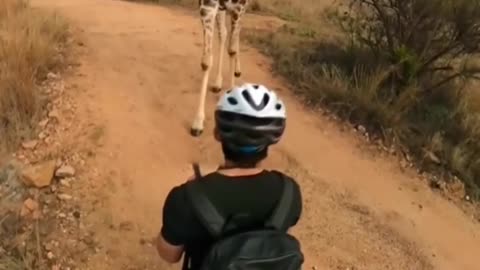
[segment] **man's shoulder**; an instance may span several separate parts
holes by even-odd
[[[284,179],[282,180],[292,181],[296,187],[299,187],[299,185],[295,178],[292,176],[279,170],[269,170],[269,172],[276,175],[277,177],[282,178]]]
[[[278,177],[279,175],[284,176],[288,178],[293,179],[293,177],[280,170],[272,169],[265,169],[260,173],[252,176],[265,177],[269,177],[276,176]],[[216,178],[221,177],[223,178],[227,177],[228,179],[228,176],[222,174],[217,171],[213,171],[202,175],[202,179],[205,178]]]
[[[295,179],[291,176],[282,171],[274,169],[270,170],[267,171],[271,174],[274,174],[278,176],[279,177],[281,177],[286,178],[286,179],[295,181]]]
[[[225,186],[220,183],[229,182],[229,177],[221,174],[216,171],[214,171],[201,176],[199,179],[192,179],[173,188],[170,193],[174,193],[175,197],[180,197],[184,198],[188,195],[187,191],[188,187],[193,185],[200,186],[203,188],[209,189],[210,186],[219,186],[216,184],[220,184],[220,186]],[[290,175],[279,170],[264,170],[263,172],[252,177],[257,178],[260,180],[271,180],[280,184],[284,180],[291,181],[294,183],[295,189],[300,190],[300,187],[298,183],[295,178]]]
[[[183,183],[183,184],[176,186],[171,189],[167,195],[166,199],[166,203],[173,204],[177,204],[185,200],[185,184],[187,183]]]
[[[298,184],[295,178],[290,175],[283,172],[279,170],[272,169],[270,170],[265,170],[261,173],[256,175],[250,176],[252,177],[260,179],[269,179],[284,180],[282,179],[293,181],[297,186]],[[202,176],[200,180],[205,180],[206,182],[218,180],[225,180],[229,178],[229,177],[221,174],[216,171],[214,171],[209,173]]]

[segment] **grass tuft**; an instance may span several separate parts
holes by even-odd
[[[29,136],[33,127],[33,122],[38,115],[43,103],[36,86],[37,82],[43,79],[49,70],[53,69],[59,64],[58,53],[61,44],[65,41],[67,34],[67,23],[55,13],[49,13],[31,8],[25,0],[0,0],[0,139],[0,149],[13,149],[19,141]]]

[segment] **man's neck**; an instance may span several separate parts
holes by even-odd
[[[258,166],[250,168],[241,168],[237,167],[235,163],[232,162],[227,160],[228,161],[225,161],[224,165],[219,167],[218,172],[220,173],[229,176],[243,176],[254,175],[262,172],[264,170]]]

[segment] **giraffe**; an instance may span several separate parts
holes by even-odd
[[[239,56],[239,46],[240,20],[245,12],[249,0],[199,0],[199,9],[203,31],[203,51],[201,61],[201,67],[203,74],[197,111],[195,118],[191,127],[191,135],[198,136],[202,134],[204,126],[205,110],[205,105],[208,82],[213,61],[213,53],[212,53],[214,29],[216,24],[218,28],[218,36],[220,44],[217,62],[218,69],[215,81],[212,88],[212,92],[219,93],[222,89],[223,78],[222,73],[224,53],[228,34],[226,22],[226,14],[230,15],[231,23],[230,37],[228,46],[228,51],[230,58],[230,81],[229,87],[233,88],[235,84],[235,78],[239,78],[241,75]]]

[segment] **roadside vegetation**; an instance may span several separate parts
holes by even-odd
[[[27,191],[16,179],[17,170],[8,163],[9,152],[16,150],[21,142],[31,138],[37,125],[41,113],[46,103],[46,99],[40,92],[39,84],[46,78],[48,73],[60,67],[62,61],[59,53],[67,36],[67,23],[53,13],[31,8],[26,0],[0,0],[0,206],[0,270],[47,269],[41,253],[39,228],[44,225],[37,220],[26,220],[25,216],[28,211],[35,208],[37,219],[39,214],[36,201],[30,199],[26,200],[21,212],[17,210],[18,206],[16,202],[29,195]]]
[[[21,0],[0,0],[0,139],[0,154],[16,147],[20,141],[26,139],[30,136],[39,112],[44,105],[36,84],[43,79],[49,71],[56,68],[60,62],[58,56],[58,50],[66,38],[67,26],[65,22],[55,14],[48,13],[30,8],[27,1]]]
[[[476,199],[480,199],[480,95],[477,82],[480,77],[480,67],[477,57],[480,51],[480,0],[339,0],[331,7],[312,15],[317,21],[316,25],[311,18],[294,24],[288,24],[274,33],[257,33],[250,38],[262,51],[273,58],[275,71],[288,78],[298,92],[317,104],[321,103],[345,119],[364,126],[372,133],[379,135],[391,143],[397,144],[416,159],[423,169],[443,172],[447,179],[458,178],[464,182],[469,193]],[[328,26],[335,34],[328,35],[318,30]],[[312,17],[300,12],[295,18]],[[313,2],[304,7],[312,12]]]

